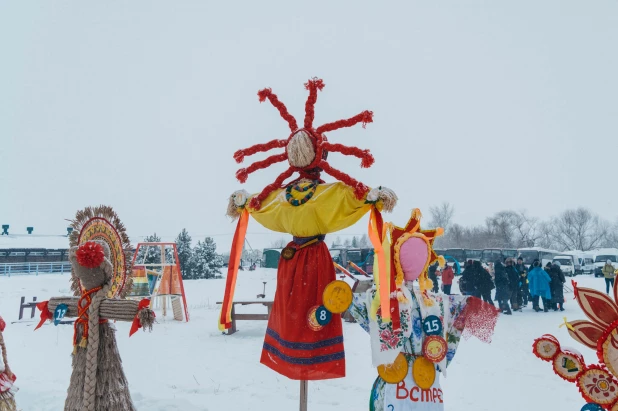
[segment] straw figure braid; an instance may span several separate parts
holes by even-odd
[[[84,391],[83,406],[84,410],[91,411],[95,411],[95,398],[97,382],[97,376],[100,328],[99,327],[99,310],[101,302],[106,296],[109,289],[109,285],[105,285],[101,290],[97,292],[93,299],[89,308],[89,328],[87,352],[86,363],[86,370],[84,386]]]
[[[2,332],[0,330],[0,347],[2,354],[2,358],[4,365],[5,368],[4,372],[10,377],[13,375],[8,363],[7,352]]]

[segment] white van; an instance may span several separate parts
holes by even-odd
[[[585,254],[580,258],[581,268],[581,270],[583,274],[593,274],[595,269],[594,262],[594,256]]]
[[[578,258],[572,255],[568,255],[564,254],[565,255],[561,255],[555,256],[552,263],[560,262],[560,267],[565,276],[574,276],[576,272],[576,260],[578,265],[579,263]]]
[[[575,250],[576,251],[565,251],[560,254],[563,255],[569,255],[574,257],[574,271],[575,275],[582,274],[583,272],[582,266],[583,252]]]
[[[602,269],[608,259],[613,264],[615,268],[618,268],[618,249],[601,249],[596,251],[596,255],[594,264],[595,268],[594,275],[595,273],[595,277],[603,277]]]

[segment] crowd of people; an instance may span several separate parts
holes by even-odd
[[[494,306],[497,304],[502,313],[510,315],[514,312],[520,312],[531,303],[535,312],[564,311],[564,291],[565,276],[558,261],[548,263],[543,267],[541,261],[537,260],[527,267],[521,258],[514,260],[510,257],[484,266],[480,261],[467,261],[463,269],[459,283],[459,289],[462,294],[475,296]],[[439,290],[438,276],[442,278],[442,292],[450,294],[455,275],[452,267],[448,266],[440,271],[437,263],[429,267],[429,277],[434,283],[434,293]],[[604,270],[608,293],[613,285],[615,273],[615,269],[609,260]],[[495,288],[495,293],[492,300],[492,292]]]

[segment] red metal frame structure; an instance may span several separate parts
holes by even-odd
[[[172,267],[168,277],[164,278],[165,276],[164,269],[161,273],[162,278],[161,279],[162,282],[169,279],[168,289],[172,291],[173,285],[173,276],[176,275],[180,290],[183,303],[185,319],[188,323],[189,319],[189,314],[187,306],[186,298],[179,261],[176,243],[172,242],[145,242],[143,243],[138,243],[132,261],[133,270],[148,267],[156,267],[158,266],[162,268],[167,267]],[[137,263],[136,261],[141,247],[160,247],[162,258],[162,264],[152,263]],[[165,248],[170,246],[173,251],[174,264],[165,264]],[[152,302],[152,297],[156,297],[158,293],[150,295]],[[164,283],[160,283],[159,288],[163,287]]]

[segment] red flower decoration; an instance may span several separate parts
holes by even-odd
[[[78,263],[82,266],[88,268],[94,268],[99,266],[103,262],[105,257],[103,249],[101,245],[94,242],[86,242],[77,249],[76,255]]]

